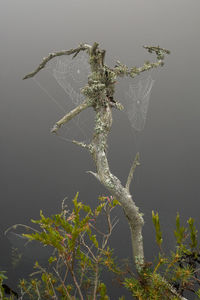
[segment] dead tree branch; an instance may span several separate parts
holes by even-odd
[[[128,176],[125,188],[118,178],[111,173],[107,158],[107,154],[108,136],[110,132],[112,124],[112,108],[123,109],[122,105],[114,99],[115,84],[118,76],[129,76],[133,78],[141,73],[164,65],[164,55],[171,53],[163,48],[151,46],[143,46],[151,53],[155,53],[157,57],[157,62],[145,62],[143,66],[139,67],[132,67],[129,71],[128,67],[122,64],[118,61],[114,68],[110,68],[104,64],[105,50],[98,49],[98,43],[94,43],[92,46],[85,44],[80,44],[78,48],[67,51],[66,50],[49,54],[42,62],[35,71],[25,76],[24,79],[32,77],[45,67],[48,61],[57,56],[74,54],[74,58],[80,51],[86,51],[89,56],[89,61],[91,69],[91,73],[88,78],[88,84],[80,90],[86,98],[84,102],[67,114],[60,120],[55,125],[52,130],[55,134],[61,126],[69,121],[83,110],[92,105],[96,115],[93,136],[90,144],[86,145],[84,143],[75,141],[75,143],[87,149],[91,155],[96,166],[96,173],[90,171],[102,184],[110,193],[114,198],[118,200],[123,208],[126,217],[128,221],[131,233],[133,256],[137,270],[139,273],[143,270],[144,262],[144,254],[142,229],[144,224],[144,220],[129,191],[130,184],[136,167],[139,162],[139,154],[137,154]],[[169,288],[173,295],[177,295],[176,291],[171,286]],[[178,295],[180,299],[184,298]]]
[[[80,90],[86,98],[84,102],[68,113],[54,125],[52,132],[56,133],[61,126],[69,121],[83,110],[92,106],[96,114],[95,124],[93,136],[90,144],[86,145],[81,142],[73,141],[77,144],[89,150],[96,165],[96,173],[90,171],[106,188],[122,205],[130,227],[132,240],[133,255],[138,272],[140,271],[144,263],[144,255],[142,229],[144,222],[142,215],[132,198],[129,191],[129,187],[137,164],[139,159],[138,154],[134,161],[128,177],[126,186],[124,188],[119,179],[110,172],[109,166],[106,154],[107,152],[107,140],[112,124],[112,108],[123,109],[122,105],[114,99],[115,84],[118,76],[128,76],[133,77],[147,70],[163,65],[164,54],[169,54],[169,51],[160,47],[144,46],[150,53],[155,52],[157,57],[157,61],[153,63],[147,62],[141,67],[133,67],[129,70],[127,66],[123,65],[119,62],[113,69],[104,64],[105,50],[98,49],[98,43],[94,43],[92,46],[85,44],[80,44],[77,48],[49,54],[33,72],[25,76],[24,79],[32,77],[45,67],[48,62],[57,56],[74,54],[74,58],[80,51],[87,51],[91,68],[91,73],[88,78],[88,84]]]
[[[85,44],[80,44],[78,48],[74,49],[67,50],[63,50],[56,52],[51,53],[46,57],[44,57],[42,61],[36,69],[32,72],[26,75],[23,79],[27,79],[33,77],[46,66],[47,63],[54,58],[59,56],[68,55],[74,54],[73,58],[74,57],[81,51],[85,51],[87,50],[92,46]]]
[[[135,157],[131,168],[128,176],[126,185],[126,189],[129,191],[130,184],[133,177],[133,175],[135,171],[136,167],[140,165],[139,156],[139,152],[137,152]]]

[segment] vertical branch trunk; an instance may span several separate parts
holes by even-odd
[[[96,166],[97,173],[90,172],[101,182],[114,198],[118,200],[123,208],[130,228],[134,262],[139,273],[143,270],[144,262],[143,240],[142,231],[144,223],[142,215],[132,198],[129,191],[129,187],[135,167],[138,162],[138,157],[137,155],[128,177],[127,183],[125,187],[121,184],[120,180],[110,172],[109,166],[106,154],[107,146],[107,140],[112,124],[112,115],[111,108],[123,109],[122,105],[114,99],[115,84],[117,77],[128,76],[133,78],[141,73],[164,65],[164,58],[165,54],[170,54],[169,50],[156,46],[143,46],[150,53],[155,53],[157,57],[157,62],[145,62],[142,67],[133,67],[129,70],[128,66],[121,64],[118,60],[115,68],[110,68],[104,64],[105,50],[100,50],[96,41],[92,46],[85,44],[80,44],[78,48],[51,53],[43,59],[39,66],[32,72],[26,75],[24,79],[30,78],[36,75],[39,71],[43,69],[50,60],[58,56],[73,54],[73,58],[77,56],[80,51],[86,51],[89,56],[89,62],[92,72],[88,78],[88,84],[80,92],[87,98],[84,102],[66,115],[54,125],[52,132],[56,133],[61,126],[69,121],[83,110],[92,105],[96,113],[94,133],[91,143],[87,145],[81,142],[72,141],[78,145],[88,149],[92,156]],[[163,280],[168,286],[172,294],[183,300],[186,299],[179,295],[175,289],[163,278]],[[81,299],[83,298],[80,287],[72,273],[73,278]],[[93,296],[95,297],[98,279],[98,270],[97,268],[95,286]]]
[[[137,269],[140,273],[144,260],[143,241],[142,232],[142,228],[144,224],[143,218],[133,200],[127,188],[122,185],[119,179],[110,172],[109,166],[106,154],[107,142],[108,135],[110,131],[112,124],[112,113],[110,105],[105,106],[107,107],[98,106],[100,107],[95,108],[96,112],[96,116],[94,133],[92,141],[88,148],[91,153],[96,166],[97,172],[96,176],[99,180],[111,194],[114,197],[119,201],[123,208],[128,221],[131,233],[133,256]]]

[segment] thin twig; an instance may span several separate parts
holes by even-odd
[[[38,67],[32,72],[26,75],[23,79],[27,79],[35,76],[38,72],[44,68],[45,68],[46,64],[52,59],[58,56],[69,55],[76,53],[75,54],[73,57],[75,57],[80,51],[84,51],[87,50],[91,48],[91,46],[86,44],[80,44],[78,48],[74,49],[66,50],[62,50],[57,52],[51,53],[46,57],[44,57],[42,61]]]
[[[91,171],[87,171],[87,173],[92,174],[99,182],[100,180],[99,175],[96,173]]]
[[[99,271],[99,262],[98,259],[95,265],[95,278],[94,283],[93,296],[93,300],[96,300],[97,289],[98,285]]]
[[[66,293],[70,300],[70,295],[64,283],[64,282],[61,277],[58,271],[58,269],[57,271],[54,267],[53,269],[54,271],[59,278],[60,281],[63,287],[66,292]]]
[[[126,185],[126,189],[129,191],[131,181],[133,177],[133,175],[135,171],[136,167],[140,165],[140,161],[139,152],[137,152],[135,157],[131,168],[127,179]]]
[[[12,229],[16,230],[18,226],[19,227],[22,227],[26,229],[27,230],[31,230],[35,232],[40,233],[40,232],[32,227],[28,226],[29,225],[20,224],[16,224],[11,226],[7,229],[6,229],[4,233],[5,235]]]
[[[69,112],[62,118],[58,121],[57,121],[51,130],[52,133],[56,133],[60,127],[69,121],[77,115],[82,111],[91,106],[92,106],[91,102],[86,99],[86,100],[75,108]]]
[[[96,257],[93,252],[92,252],[90,247],[86,244],[83,238],[81,238],[81,244],[87,249],[89,254],[91,255],[91,260],[92,258],[95,263],[96,261]]]

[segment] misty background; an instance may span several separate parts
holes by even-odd
[[[30,224],[30,219],[38,219],[41,208],[46,216],[59,212],[62,199],[67,196],[69,205],[78,190],[80,200],[95,207],[98,196],[107,193],[97,180],[86,172],[95,168],[88,152],[81,148],[58,138],[50,133],[51,126],[64,115],[33,79],[21,80],[25,75],[34,70],[48,53],[77,47],[81,42],[92,44],[96,41],[100,44],[100,48],[106,50],[106,64],[112,67],[117,59],[129,66],[141,66],[146,60],[155,61],[155,55],[151,55],[141,46],[146,45],[158,45],[170,50],[171,54],[165,58],[165,64],[155,75],[145,127],[141,134],[139,149],[141,156],[141,166],[137,169],[134,184],[131,188],[135,202],[144,214],[145,223],[144,232],[145,255],[147,260],[152,260],[157,250],[151,218],[152,210],[159,212],[164,233],[164,247],[169,250],[174,244],[173,230],[175,225],[175,218],[178,210],[183,222],[190,217],[196,218],[198,228],[200,206],[199,202],[200,142],[199,136],[200,122],[199,79],[200,69],[200,43],[199,34],[200,22],[199,15],[200,1],[172,0],[165,1],[155,0],[146,1],[142,0],[64,0],[57,1],[45,0],[21,0],[15,1],[1,0],[0,21],[0,154],[0,221],[1,231],[0,268],[6,270],[11,284],[24,274],[31,271],[31,266],[26,262],[19,268],[13,269],[10,261],[12,244],[2,233],[10,226],[17,223]],[[135,138],[126,114],[113,110],[113,128],[109,140],[109,150],[108,154],[111,170],[125,184],[136,149]],[[120,257],[131,257],[131,248],[129,230],[125,217],[119,207],[115,212],[120,221],[111,238],[111,245],[115,250],[115,254]],[[57,84],[46,81],[49,93],[58,99],[69,98]],[[118,100],[126,94],[122,84],[116,95]],[[45,77],[45,73],[39,75]]]

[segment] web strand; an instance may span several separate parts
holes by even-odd
[[[55,81],[59,85],[56,87],[62,87],[62,89],[68,97],[61,100],[58,92],[58,101],[52,94],[51,90],[51,86],[47,88],[41,83],[38,79],[34,78],[34,81],[39,87],[58,108],[61,112],[65,114],[78,105],[83,102],[84,98],[80,91],[87,83],[90,72],[90,66],[87,61],[86,55],[85,53],[81,53],[77,56],[73,60],[71,56],[67,56],[57,57],[48,64],[46,69],[50,75]],[[74,140],[78,140],[88,143],[92,133],[92,123],[93,119],[91,116],[91,110],[87,109],[87,113],[83,112],[79,115],[78,115],[59,131],[58,137],[68,142],[72,142]]]
[[[128,117],[132,127],[137,131],[141,131],[144,129],[146,121],[149,104],[149,102],[152,86],[153,88],[154,80],[150,77],[152,76],[149,76],[145,79],[141,79],[139,80],[137,85],[133,83],[133,84],[129,83],[129,88],[127,94],[128,98],[130,99],[129,103],[127,107],[127,111]]]

